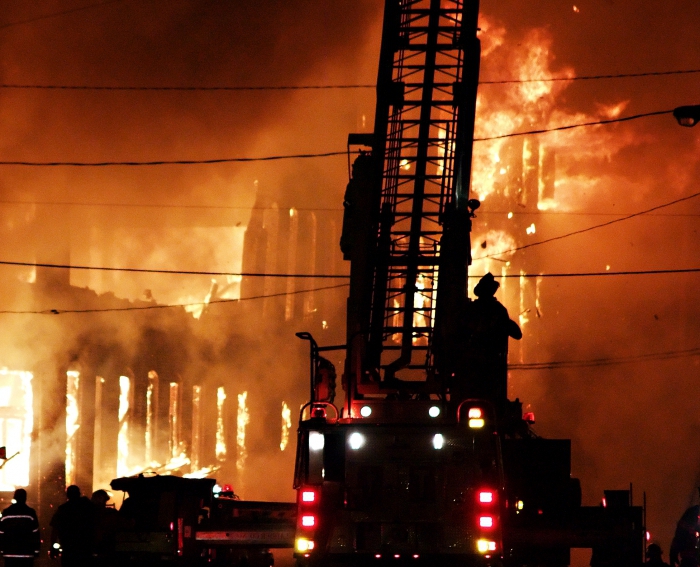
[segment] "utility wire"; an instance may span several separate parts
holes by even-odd
[[[0,205],[55,206],[82,207],[111,208],[143,208],[166,209],[234,210],[247,211],[272,211],[274,207],[223,205],[149,203],[88,202],[74,201],[55,201],[0,199]],[[509,211],[479,210],[480,215],[504,215],[511,214],[515,216],[587,216],[620,217],[621,213],[612,213],[577,211],[538,210],[532,211]],[[338,212],[344,212],[344,207],[302,207],[294,206],[295,211]],[[691,218],[700,217],[700,213],[662,213],[647,215],[657,217],[687,217]],[[287,210],[283,206],[277,210]]]
[[[682,268],[680,269],[637,270],[616,271],[580,272],[570,272],[531,274],[510,274],[495,276],[499,278],[524,278],[528,279],[541,278],[557,278],[580,277],[594,277],[617,276],[644,275],[679,274],[688,273],[700,273],[700,268]],[[482,277],[477,275],[470,275],[469,278],[478,279]]]
[[[533,83],[534,82],[549,82],[570,81],[628,78],[655,76],[675,75],[686,74],[693,74],[700,73],[700,69],[688,69],[686,70],[677,70],[669,71],[649,72],[614,74],[609,74],[589,75],[569,77],[555,77],[528,79],[492,80],[494,81],[480,81],[479,84],[491,85],[502,84]]]
[[[700,191],[696,193],[635,213],[616,219],[554,237],[540,241],[509,249],[504,251],[473,259],[478,260],[496,257],[504,254],[522,250],[554,241],[559,240],[607,226],[647,214],[650,212],[671,206],[700,196]]]
[[[253,296],[236,299],[224,299],[214,300],[207,302],[200,302],[181,304],[157,304],[142,306],[133,306],[121,308],[70,309],[52,309],[32,311],[26,311],[0,310],[0,314],[24,314],[55,315],[75,313],[98,313],[105,312],[138,311],[185,307],[205,306],[207,305],[227,303],[236,303],[242,301],[269,298],[282,296],[295,295],[305,293],[346,287],[350,284],[338,284],[340,285],[327,286],[295,291]]]
[[[349,279],[350,275],[338,274],[305,274],[283,273],[225,272],[203,271],[168,270],[90,266],[24,262],[0,261],[0,265],[30,267],[102,271],[174,275],[236,276],[241,277],[260,277],[306,279]],[[514,274],[498,276],[504,278],[556,278],[579,277],[612,276],[649,275],[693,273],[700,273],[700,268],[679,268],[677,269],[639,270],[617,271],[543,273],[531,274]],[[468,278],[480,278],[481,276],[472,275]],[[486,258],[482,257],[475,260]]]
[[[65,269],[120,272],[159,274],[190,275],[223,276],[258,277],[285,278],[349,279],[350,275],[316,274],[266,273],[244,272],[222,272],[208,271],[166,270],[94,266],[74,265],[43,263],[6,261],[0,261],[0,265]]]
[[[254,86],[108,86],[88,85],[32,84],[0,83],[0,89],[45,90],[79,90],[102,91],[183,91],[187,92],[216,91],[283,91],[306,90],[339,90],[376,88],[373,84],[320,85]]]
[[[122,1],[124,0],[108,0],[106,1],[92,4],[54,13],[47,14],[29,19],[0,25],[0,29],[4,29],[20,25],[31,23],[42,20],[86,10],[92,8],[111,4]]]
[[[634,363],[658,360],[666,360],[700,355],[700,347],[696,347],[691,349],[644,354],[613,358],[605,358],[585,360],[553,361],[548,362],[526,363],[512,364],[508,365],[508,370],[536,370],[549,369],[572,368],[594,367]]]
[[[518,132],[495,136],[480,138],[473,138],[474,142],[495,140],[500,139],[527,135],[531,135],[563,130],[614,123],[635,120],[641,118],[674,113],[672,108],[671,110],[656,111],[628,116],[619,118],[607,119],[596,121],[562,126],[551,128],[526,131],[522,132]]]
[[[335,152],[277,155],[247,158],[228,158],[197,160],[168,160],[146,161],[115,161],[93,162],[75,162],[67,161],[61,162],[57,161],[49,162],[15,161],[0,161],[0,165],[28,166],[39,167],[71,166],[76,167],[96,167],[119,166],[149,166],[172,165],[194,165],[228,163],[273,161],[291,159],[304,159],[337,156],[341,155],[346,156],[349,152],[346,150]]]
[[[247,86],[130,86],[43,84],[0,83],[0,89],[63,90],[123,91],[229,91],[283,91],[306,90],[335,90],[368,89],[376,88],[376,84],[300,85],[287,85],[277,86],[269,85]],[[700,73],[700,69],[687,69],[670,71],[592,75],[568,77],[553,77],[526,79],[512,79],[479,81],[480,85],[520,84],[527,83],[590,80],[675,75]]]
[[[295,159],[302,159],[343,156],[359,152],[345,150],[332,152],[282,155],[245,158],[229,158],[198,160],[168,160],[146,161],[110,161],[98,162],[56,161],[49,162],[33,161],[0,161],[0,165],[44,167],[69,166],[78,167],[136,166],[185,165],[194,165],[245,162],[253,162]],[[674,110],[664,110],[634,115],[626,117],[556,127],[552,128],[513,133],[490,137],[480,138],[474,138],[474,142],[486,141],[519,136],[537,134],[583,127],[629,121],[646,117],[667,114],[671,114]]]

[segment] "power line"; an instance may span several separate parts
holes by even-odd
[[[540,241],[509,249],[504,251],[473,259],[478,260],[499,256],[504,254],[522,250],[532,247],[580,234],[604,227],[636,217],[644,215],[650,212],[671,206],[694,198],[700,196],[700,191],[696,193],[635,213],[616,219],[554,237]]]
[[[648,361],[673,359],[700,355],[700,347],[696,347],[691,349],[644,354],[613,358],[604,358],[584,360],[555,361],[531,363],[523,363],[508,365],[509,370],[532,370],[593,367],[635,363]]]
[[[337,90],[370,89],[376,88],[376,84],[349,84],[289,85],[225,86],[221,85],[207,86],[140,86],[94,85],[38,84],[2,83],[0,89],[43,90],[72,90],[95,91],[153,91],[208,92],[223,91],[235,92],[252,91],[285,91],[308,90]],[[632,73],[591,75],[568,77],[551,77],[527,79],[512,79],[479,81],[480,85],[520,84],[542,82],[582,81],[591,80],[675,75],[700,73],[700,69]]]
[[[138,311],[186,307],[204,306],[213,304],[232,303],[236,303],[241,301],[261,299],[292,295],[346,287],[350,284],[338,284],[340,285],[327,286],[301,290],[271,294],[253,296],[236,299],[224,299],[214,300],[207,302],[200,302],[181,304],[158,304],[142,306],[133,306],[121,308],[70,309],[53,309],[30,311],[26,311],[0,310],[0,314],[25,314],[54,315],[78,313],[100,313],[105,312]]]
[[[186,92],[219,91],[228,91],[232,92],[243,91],[284,91],[307,90],[340,90],[376,88],[373,84],[320,85],[252,86],[109,86],[87,85],[34,84],[2,83],[0,89],[41,90],[72,90],[95,91],[182,91]]]
[[[254,206],[250,207],[219,205],[203,205],[199,204],[195,205],[187,204],[180,205],[176,204],[157,203],[151,204],[145,203],[141,204],[137,203],[114,203],[59,201],[32,201],[0,199],[0,204],[15,205],[67,206],[84,207],[135,208],[183,209],[224,210],[234,210],[251,211],[260,210],[264,211],[273,210],[273,207],[258,207]],[[297,211],[309,211],[340,212],[344,210],[342,207],[296,207],[289,207],[293,208]],[[287,207],[278,207],[279,210],[287,210]]]
[[[568,125],[551,128],[526,131],[481,138],[474,138],[474,142],[495,140],[520,136],[546,133],[555,131],[559,131],[577,128],[635,120],[641,118],[674,113],[672,108],[671,110],[656,111],[618,118]]]
[[[571,81],[607,79],[628,78],[655,76],[677,75],[684,74],[693,74],[700,73],[700,69],[689,69],[685,70],[662,71],[654,72],[627,73],[619,74],[609,74],[589,75],[569,77],[551,77],[545,78],[500,80],[486,81],[480,81],[479,84],[490,85],[520,83],[547,82]]]
[[[25,200],[5,199],[0,199],[0,205],[55,206],[113,208],[136,208],[214,210],[267,211],[276,210],[272,207],[268,206],[205,205],[199,204],[138,203],[100,202]],[[531,211],[496,211],[483,209],[479,211],[480,215],[504,215],[511,214],[515,216],[588,216],[619,217],[622,213],[613,213],[578,211],[539,210]],[[344,212],[344,207],[305,207],[296,206],[292,207],[278,207],[278,210],[286,210],[292,208],[297,211],[337,212]],[[700,213],[662,213],[647,215],[651,217],[686,217],[693,218],[700,217]]]
[[[700,273],[700,268],[681,268],[679,269],[636,270],[618,271],[575,272],[544,273],[538,274],[509,274],[497,276],[499,278],[524,278],[528,279],[539,278],[557,278],[580,277],[594,277],[617,276],[646,275],[678,274],[687,273]],[[469,278],[481,278],[482,276],[469,276]]]
[[[183,165],[198,165],[243,162],[255,162],[294,159],[304,159],[341,156],[358,153],[353,151],[344,150],[332,152],[299,154],[277,155],[246,158],[228,158],[197,160],[168,160],[146,161],[111,161],[97,162],[55,161],[48,162],[34,161],[0,161],[0,165],[43,167],[70,166],[75,167],[140,166]],[[556,127],[552,128],[513,133],[490,137],[480,138],[474,138],[474,142],[488,141],[505,138],[537,134],[583,127],[629,121],[645,117],[667,114],[671,114],[674,110],[666,110],[640,114],[619,118]]]
[[[25,262],[0,261],[0,265],[30,267],[37,267],[57,269],[67,269],[101,271],[173,275],[227,276],[232,277],[261,277],[303,279],[349,279],[350,275],[340,274],[310,274],[276,273],[235,272],[168,270],[75,265]],[[555,278],[609,276],[649,275],[692,273],[700,273],[700,268],[674,268],[670,269],[614,271],[582,272],[565,272],[526,274],[511,274],[498,277],[507,278]],[[469,278],[480,278],[481,276],[473,275]],[[475,260],[487,258],[483,257]]]
[[[145,161],[108,161],[100,162],[54,161],[50,162],[14,161],[0,161],[0,165],[28,166],[39,167],[52,167],[61,166],[84,167],[130,166],[149,166],[172,165],[195,165],[210,164],[252,162],[273,161],[291,159],[305,159],[338,156],[340,155],[345,156],[352,152],[345,151],[317,153],[279,155],[245,158],[228,158],[197,160],[167,160]]]
[[[97,3],[62,11],[48,14],[25,20],[0,25],[0,29],[4,29],[16,26],[30,23],[63,15],[74,13],[96,7],[103,6],[123,1],[124,0],[108,0],[103,2]]]
[[[287,278],[336,279],[349,279],[350,275],[316,274],[269,273],[243,272],[226,272],[183,270],[166,270],[150,269],[109,267],[44,263],[26,262],[0,261],[0,265],[31,267],[101,271],[157,274],[180,275],[226,276],[255,277]]]

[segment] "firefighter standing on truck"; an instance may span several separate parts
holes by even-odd
[[[470,398],[486,399],[498,405],[507,400],[507,367],[508,339],[512,338],[518,340],[522,338],[522,332],[517,323],[510,318],[507,309],[494,296],[500,285],[490,272],[483,276],[474,288],[474,293],[478,298],[474,301],[468,301],[465,305],[463,332],[466,344],[462,354],[466,357],[463,366],[469,369],[468,380],[453,385],[454,397],[459,400]]]
[[[670,553],[670,562],[672,567],[679,565],[683,567],[698,567],[698,537],[700,513],[700,504],[689,508],[685,511],[678,522],[671,546]]]
[[[27,491],[21,488],[14,492],[13,502],[10,506],[3,510],[0,519],[0,548],[6,567],[32,567],[35,558],[40,554],[40,541],[39,524],[35,510],[26,504],[27,496]]]

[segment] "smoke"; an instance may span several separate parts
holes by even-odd
[[[0,25],[0,83],[9,84],[128,86],[236,86],[374,83],[379,46],[381,2],[175,0],[166,2],[124,0],[19,25]],[[0,260],[33,261],[161,269],[238,271],[241,264],[243,234],[257,196],[262,205],[315,209],[319,216],[339,218],[348,165],[343,157],[226,165],[88,168],[0,167]],[[372,90],[208,92],[31,90],[0,89],[0,160],[45,161],[136,161],[245,157],[343,150],[348,131],[370,131],[374,107]],[[581,477],[586,503],[595,503],[603,489],[633,487],[648,494],[650,531],[667,550],[674,525],[698,482],[698,419],[694,410],[697,360],[684,358],[611,366],[512,373],[511,392],[537,413],[539,434],[573,439],[574,475]],[[493,160],[516,152],[509,143],[476,143],[474,189],[484,201],[474,225],[474,242],[499,226],[523,244],[566,233],[697,192],[700,130],[681,130],[668,115],[629,122],[540,135],[538,144],[555,154],[552,206],[546,211],[519,208],[515,193],[503,193],[514,177]],[[482,1],[482,80],[592,75],[699,68],[697,45],[700,4],[687,0],[663,6],[602,0],[586,3]],[[533,281],[523,304],[515,296],[516,280],[508,280],[499,293],[513,316],[529,309],[524,340],[513,351],[523,362],[601,359],[693,348],[698,330],[694,275],[544,279],[536,307]],[[179,345],[186,372],[229,387],[228,400],[250,390],[249,471],[267,470],[275,485],[247,482],[252,497],[283,498],[290,485],[292,457],[277,458],[281,400],[295,409],[305,398],[305,346],[294,342],[291,329],[272,331],[241,306],[210,305],[208,330],[200,345]],[[666,109],[697,102],[699,75],[481,86],[476,135],[496,135]],[[534,273],[697,267],[697,203],[690,201],[647,216],[523,251],[512,257]],[[67,349],[66,326],[72,339],[92,336],[97,344],[131,345],[124,358],[139,351],[138,325],[124,313],[40,322],[31,315],[6,319],[2,363],[19,369],[30,358],[52,367]],[[211,277],[71,272],[73,284],[131,300],[154,298],[161,303],[202,301],[211,287]],[[39,302],[12,283],[34,278],[32,269],[3,267],[3,305],[14,310],[64,308],[65,304]],[[76,7],[56,0],[34,5],[3,1],[3,23],[19,22]],[[165,334],[181,328],[184,320],[175,315],[159,329]],[[43,416],[43,430],[52,431],[60,414]],[[260,345],[276,345],[272,359]],[[512,225],[504,224],[507,212],[515,212]],[[521,234],[534,222],[536,234]]]

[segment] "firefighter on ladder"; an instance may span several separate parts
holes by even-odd
[[[696,505],[687,509],[683,514],[677,524],[676,530],[672,542],[670,552],[670,562],[672,567],[679,565],[682,567],[698,567],[698,539],[700,528],[700,505]]]

